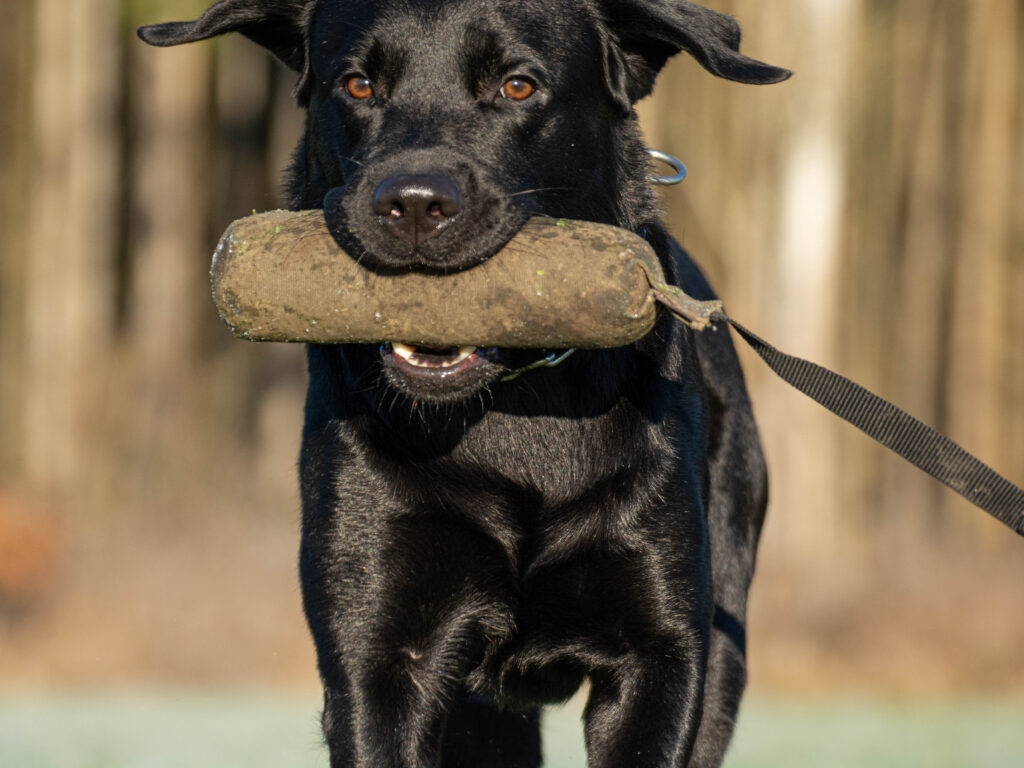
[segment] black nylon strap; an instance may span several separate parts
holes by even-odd
[[[727,321],[768,365],[782,379],[832,412],[929,474],[1024,537],[1024,491],[946,437],[896,406],[844,377],[809,361],[783,353],[721,312],[716,312],[712,319]]]

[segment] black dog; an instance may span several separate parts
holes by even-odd
[[[586,678],[592,686],[584,723],[591,767],[718,766],[728,744],[745,679],[745,606],[766,499],[765,470],[740,368],[726,332],[694,334],[664,317],[650,335],[631,347],[577,353],[560,366],[504,379],[539,356],[536,352],[499,349],[417,349],[406,345],[310,347],[308,396],[301,463],[303,595],[325,690],[324,728],[333,766],[535,766],[539,763],[538,706],[570,697]],[[667,273],[700,299],[712,296],[701,274],[659,225],[633,109],[669,57],[685,50],[715,75],[750,83],[777,82],[790,73],[739,55],[739,29],[731,19],[682,0],[221,0],[195,22],[164,24],[141,29],[143,40],[169,46],[239,30],[302,74],[296,95],[309,114],[291,174],[291,206],[323,209],[338,243],[373,269],[444,272],[466,268],[495,254],[532,214],[614,223],[644,235],[658,251]]]

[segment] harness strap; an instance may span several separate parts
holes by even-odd
[[[570,348],[566,350],[553,352],[542,358],[530,364],[515,370],[503,377],[500,381],[505,382],[515,380],[525,373],[540,368],[558,366],[576,352],[576,348]]]
[[[707,325],[707,320],[728,322],[779,377],[798,390],[944,484],[1024,537],[1024,490],[1012,483],[951,440],[898,407],[843,376],[809,361],[782,352],[726,315],[720,302],[681,302],[682,291],[674,286],[654,285],[653,289],[656,297],[681,321],[701,331]]]

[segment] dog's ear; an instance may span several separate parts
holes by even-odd
[[[137,31],[140,38],[151,45],[164,47],[204,40],[233,31],[239,32],[270,51],[293,70],[304,74],[306,67],[306,30],[310,1],[306,0],[220,0],[206,10],[197,20],[188,22],[171,22],[142,27]]]
[[[606,46],[606,73],[614,96],[627,110],[638,100],[651,92],[656,75],[670,57],[682,51],[689,53],[707,70],[720,77],[744,83],[763,84],[780,82],[790,77],[792,72],[747,57],[739,53],[741,32],[739,25],[733,18],[684,0],[601,0],[601,6],[613,39]]]

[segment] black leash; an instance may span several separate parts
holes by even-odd
[[[1024,537],[1024,490],[1012,483],[951,440],[896,406],[843,376],[809,361],[783,353],[726,315],[720,302],[697,302],[676,287],[654,284],[654,294],[676,317],[697,330],[703,330],[711,323],[721,321],[729,323],[778,376],[798,390],[944,484]]]
[[[723,313],[716,313],[712,319],[727,321],[778,376],[795,388],[944,484],[1024,537],[1024,490],[1012,483],[951,440],[896,406],[843,376],[809,361],[783,353]]]

